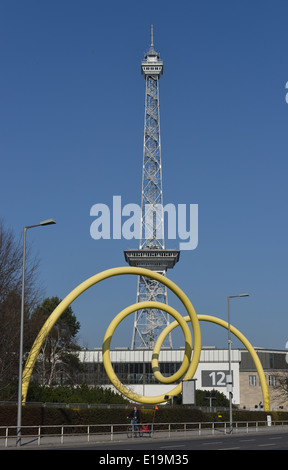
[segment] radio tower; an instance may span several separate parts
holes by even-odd
[[[141,223],[140,245],[138,250],[124,250],[125,260],[132,266],[144,267],[151,270],[159,272],[165,276],[168,268],[173,268],[179,259],[180,250],[166,250],[164,243],[164,224],[161,157],[160,123],[159,100],[159,80],[163,72],[163,63],[158,53],[154,50],[153,35],[153,24],[151,30],[151,44],[150,48],[141,64],[141,70],[146,83],[144,129],[143,170],[142,176]],[[152,350],[160,333],[169,323],[169,317],[166,312],[154,309],[145,309],[135,312],[131,349],[143,348]],[[167,304],[167,291],[166,286],[146,277],[138,276],[137,302],[146,301],[158,301]],[[167,336],[164,346],[172,348],[171,334]]]

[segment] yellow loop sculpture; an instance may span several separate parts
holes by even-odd
[[[156,378],[162,383],[171,383],[181,379],[186,372],[183,380],[192,379],[199,364],[201,349],[201,334],[199,321],[210,321],[228,329],[228,323],[208,315],[197,315],[192,304],[189,299],[177,285],[163,275],[143,268],[131,267],[110,268],[89,278],[77,287],[60,303],[47,320],[40,331],[32,347],[23,372],[22,383],[22,400],[25,404],[31,375],[37,358],[43,343],[54,325],[65,310],[74,300],[90,287],[110,277],[129,274],[151,278],[163,284],[173,292],[180,300],[186,309],[188,316],[183,317],[169,305],[150,301],[134,304],[121,311],[111,322],[105,334],[102,347],[103,355],[103,363],[108,376],[113,385],[125,396],[134,401],[146,404],[154,404],[166,401],[165,394],[151,397],[136,394],[122,384],[114,372],[110,359],[110,346],[113,334],[119,323],[131,313],[144,308],[156,308],[164,311],[174,317],[175,321],[166,327],[157,340],[152,355],[152,370]],[[164,377],[160,372],[158,360],[161,347],[166,336],[179,324],[182,328],[185,340],[185,352],[182,364],[176,373],[169,377]],[[269,395],[264,373],[258,356],[249,342],[237,329],[230,325],[231,332],[239,338],[250,353],[253,359],[259,375],[262,391],[265,411],[270,411]],[[182,382],[169,392],[169,395],[178,395],[182,390]],[[194,346],[192,355],[192,337],[187,322],[191,322],[194,339]]]
[[[200,359],[201,347],[201,334],[199,322],[193,306],[186,294],[173,282],[161,274],[143,268],[131,267],[120,267],[116,268],[112,268],[94,275],[82,283],[67,295],[59,304],[46,321],[35,340],[27,359],[23,373],[22,382],[22,402],[26,403],[27,393],[31,376],[34,366],[42,345],[52,328],[66,308],[78,297],[89,288],[105,279],[121,275],[133,275],[142,276],[153,279],[163,284],[177,296],[185,307],[191,322],[194,336],[194,346],[192,359],[187,374],[187,379],[195,374]],[[148,397],[139,396],[140,402],[147,403],[159,403],[164,400],[164,394],[160,400],[154,398],[154,402]],[[173,395],[181,392],[182,386],[180,383],[173,391]],[[109,369],[108,359],[106,359],[104,365],[106,368],[106,361]],[[108,358],[107,353],[104,357]],[[105,349],[106,353],[109,351]]]
[[[176,319],[177,326],[180,325],[183,331],[185,339],[185,352],[183,361],[181,366],[176,373],[169,377],[164,377],[160,372],[158,363],[158,359],[160,348],[155,347],[152,357],[152,370],[156,378],[163,383],[171,383],[177,381],[184,375],[188,368],[190,361],[192,350],[192,338],[190,330],[182,315],[181,315],[174,309],[168,305],[159,302],[145,301],[130,306],[121,311],[112,321],[109,326],[104,337],[102,349],[103,353],[103,363],[107,374],[112,384],[124,395],[130,399],[137,402],[149,404],[153,404],[168,401],[164,398],[166,394],[148,397],[137,394],[133,392],[122,384],[119,380],[114,371],[110,359],[110,344],[116,328],[122,320],[135,311],[150,308],[159,309],[165,311],[171,315]],[[180,383],[168,394],[173,395],[177,395],[181,392],[182,384]],[[191,379],[189,370],[185,377],[186,380]]]

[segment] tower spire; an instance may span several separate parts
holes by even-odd
[[[166,250],[164,244],[164,224],[161,156],[160,121],[159,92],[159,80],[163,72],[163,63],[158,53],[154,51],[153,25],[151,25],[151,43],[150,50],[142,61],[141,68],[146,83],[145,104],[144,133],[141,206],[141,232],[139,250],[124,250],[126,261],[132,266],[144,267],[166,275],[167,268],[173,268],[179,258],[180,250]],[[142,348],[152,349],[160,333],[169,323],[168,314],[158,309],[145,309],[135,312],[134,326],[131,349]],[[167,304],[167,289],[163,284],[146,277],[138,276],[137,302],[146,301],[157,301]],[[171,334],[166,338],[172,348]]]
[[[155,58],[159,59],[160,56],[159,55],[155,50],[154,47],[154,33],[153,24],[151,24],[150,41],[150,48],[148,52],[145,56],[145,59],[151,60],[151,59]],[[163,67],[163,63],[162,61],[162,65]]]

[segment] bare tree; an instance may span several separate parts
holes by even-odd
[[[17,242],[12,231],[5,228],[3,222],[0,220],[0,322],[1,326],[0,345],[0,394],[3,396],[5,390],[11,389],[11,383],[15,382],[18,378],[19,345],[20,325],[21,295],[22,281],[22,267],[23,251],[21,242],[21,238]],[[27,249],[27,261],[25,273],[25,323],[26,327],[32,309],[38,298],[38,290],[36,281],[38,262],[31,257],[31,249]],[[24,333],[24,349],[27,336]]]
[[[288,392],[288,367],[287,370],[280,371],[276,373],[274,373],[276,379],[275,384],[273,388],[270,393],[272,398],[280,404],[286,407]]]
[[[0,347],[0,394],[6,398],[14,398],[9,396],[11,385],[17,376],[18,372],[19,348],[19,332],[20,330],[19,325],[20,313],[21,299],[18,294],[13,291],[6,296],[6,300],[0,303],[0,318],[1,324]]]
[[[21,238],[17,241],[11,229],[5,229],[3,221],[0,220],[0,303],[3,302],[12,291],[21,295],[22,279],[22,270],[23,250]],[[39,301],[38,294],[38,290],[36,285],[37,273],[39,261],[36,257],[32,258],[31,247],[27,246],[25,273],[25,306],[29,309],[34,306],[37,301]]]

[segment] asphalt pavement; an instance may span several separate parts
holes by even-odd
[[[190,451],[200,450],[204,451],[215,450],[288,450],[288,434],[287,430],[279,432],[274,430],[244,434],[244,433],[228,435],[223,433],[212,436],[180,435],[162,438],[158,436],[150,438],[146,437],[129,439],[127,436],[122,436],[120,440],[108,441],[108,435],[106,440],[98,441],[94,435],[94,439],[89,442],[82,436],[76,436],[61,443],[58,438],[50,439],[38,445],[37,439],[23,439],[21,443],[21,447],[15,447],[11,441],[9,447],[1,447],[2,450],[75,450],[91,450],[98,451],[99,455],[109,455],[114,456],[120,452],[130,455],[136,451],[140,460],[145,455],[149,458],[153,453],[159,455],[185,455],[189,456]]]

